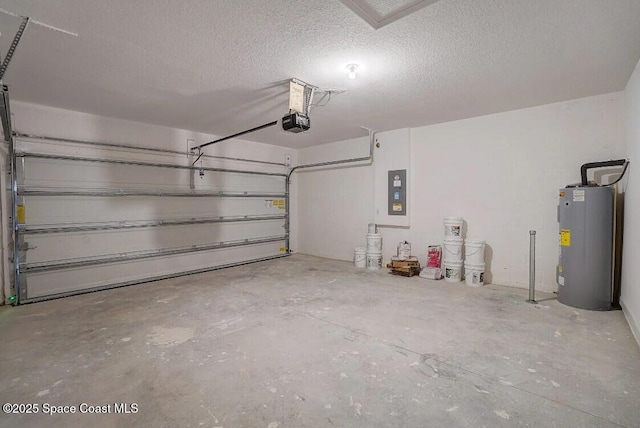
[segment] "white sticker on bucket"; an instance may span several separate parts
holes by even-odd
[[[564,286],[564,277],[562,276],[558,276],[558,284],[562,286]]]
[[[581,189],[583,190],[574,189],[576,190],[573,190],[573,201],[576,202],[585,201],[585,190]]]

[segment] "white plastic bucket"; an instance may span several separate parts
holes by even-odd
[[[458,237],[445,237],[444,241],[444,245],[443,258],[444,263],[449,262],[454,262],[458,263],[463,261],[463,239]]]
[[[477,265],[484,264],[485,260],[484,258],[485,244],[485,240],[469,239],[465,239],[465,263]]]
[[[356,247],[354,250],[354,262],[356,267],[361,268],[365,268],[367,265],[366,252],[366,248],[364,247]]]
[[[382,253],[381,251],[375,252],[368,251],[366,254],[366,264],[368,269],[373,270],[377,270],[381,268],[382,266]]]
[[[367,245],[367,252],[378,252],[382,250],[382,238],[380,234],[368,234],[366,235]]]
[[[462,217],[445,217],[443,222],[445,231],[445,237],[462,237],[462,233],[463,219]]]
[[[466,285],[471,286],[478,287],[484,285],[485,263],[476,264],[470,263],[465,263],[465,279]]]
[[[446,261],[443,263],[444,267],[444,277],[447,282],[462,282],[462,268],[463,262],[448,262]]]
[[[376,234],[377,232],[377,224],[373,223],[369,223],[368,226],[368,233],[371,234]]]
[[[403,241],[398,244],[397,249],[397,256],[399,260],[406,260],[410,258],[411,256],[411,245],[408,241]]]

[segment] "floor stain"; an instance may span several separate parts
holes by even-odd
[[[186,342],[194,337],[195,329],[193,328],[179,328],[181,327],[168,328],[160,326],[154,326],[150,335],[150,343],[161,346],[174,346]]]

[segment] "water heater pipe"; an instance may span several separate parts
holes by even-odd
[[[611,261],[612,265],[611,274],[611,292],[612,304],[615,300],[616,270],[616,252],[617,238],[616,240],[618,217],[617,219],[618,211],[617,205],[618,191],[618,186],[614,182],[613,187],[613,214],[612,237],[612,248]],[[625,167],[626,170],[626,164]]]
[[[627,159],[621,159],[617,160],[606,161],[586,163],[581,166],[581,186],[588,186],[587,175],[587,170],[590,169],[603,167],[616,166],[625,166],[625,169],[622,174],[626,171]]]

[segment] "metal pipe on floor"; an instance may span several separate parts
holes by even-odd
[[[530,237],[530,241],[529,274],[529,298],[526,302],[535,304],[538,302],[535,299],[535,248],[536,230],[529,230]]]

